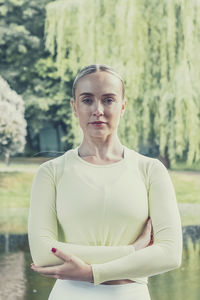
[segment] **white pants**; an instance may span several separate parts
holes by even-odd
[[[57,279],[49,296],[48,300],[108,300],[151,300],[149,292],[147,285],[135,282],[131,283],[115,285],[105,285],[101,284],[96,286],[92,283],[83,281],[71,280],[65,280]]]

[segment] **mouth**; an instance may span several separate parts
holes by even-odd
[[[91,122],[88,124],[105,124],[105,122],[97,121],[95,122]]]
[[[97,121],[95,122],[90,122],[89,124],[94,126],[92,127],[99,128],[103,128],[106,124],[106,122]]]

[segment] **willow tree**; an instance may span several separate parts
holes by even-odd
[[[167,0],[163,1],[155,0],[108,0],[65,0],[52,2],[47,5],[45,30],[46,36],[46,47],[56,60],[58,70],[61,78],[66,81],[70,81],[83,66],[95,63],[104,63],[112,66],[122,75],[125,81],[127,105],[125,113],[120,125],[120,136],[123,142],[137,150],[141,148],[151,155],[159,155],[173,163],[178,159],[185,159],[190,164],[200,159],[200,93],[198,87],[200,80],[200,0]],[[73,120],[74,131],[77,131],[77,122]],[[66,74],[71,74],[71,78]]]

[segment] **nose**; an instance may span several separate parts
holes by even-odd
[[[95,105],[93,113],[93,115],[99,115],[97,116],[102,115],[103,115],[103,105],[102,107],[101,103],[97,102]]]

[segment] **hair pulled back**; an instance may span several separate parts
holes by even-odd
[[[87,75],[92,73],[104,71],[112,74],[120,79],[122,83],[122,99],[124,99],[125,93],[124,82],[121,76],[111,67],[107,65],[103,64],[93,64],[86,66],[79,71],[73,83],[72,90],[72,94],[75,101],[75,92],[78,80],[83,77]]]

